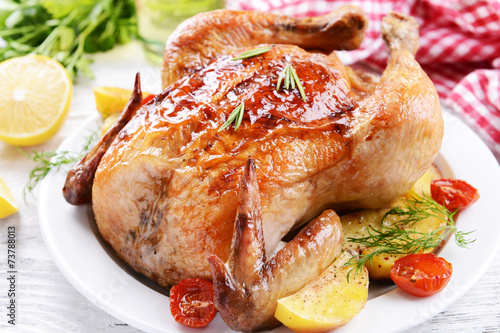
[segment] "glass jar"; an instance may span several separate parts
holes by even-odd
[[[157,64],[161,64],[163,52],[166,40],[180,23],[198,13],[217,9],[224,8],[224,0],[135,0],[137,16],[139,37],[142,42],[146,52],[146,56],[152,61]]]

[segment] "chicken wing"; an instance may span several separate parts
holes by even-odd
[[[69,171],[63,189],[63,195],[67,202],[76,205],[84,204],[91,202],[93,182],[96,170],[100,162],[102,157],[117,135],[121,130],[130,120],[135,114],[142,104],[142,94],[140,82],[140,75],[138,72],[135,79],[134,88],[131,97],[121,114],[119,118],[101,138],[97,144]]]
[[[296,236],[271,258],[266,260],[259,191],[254,161],[249,158],[244,170],[239,191],[240,203],[236,217],[234,234],[229,258],[226,264],[215,255],[209,257],[213,278],[215,297],[215,306],[226,323],[235,331],[251,331],[271,328],[280,325],[274,316],[278,299],[294,293],[323,272],[340,254],[343,239],[342,228],[338,215],[332,210],[327,210],[311,222]]]

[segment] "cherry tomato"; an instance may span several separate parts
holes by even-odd
[[[438,179],[431,182],[431,195],[434,200],[440,204],[444,205],[449,211],[454,211],[458,209],[463,209],[476,201],[480,197],[476,189],[464,181],[455,179]]]
[[[205,327],[212,321],[216,314],[216,310],[213,303],[214,295],[213,286],[211,282],[200,278],[190,278],[181,281],[170,289],[170,309],[173,316],[176,321],[181,324],[190,327]]]
[[[143,98],[142,105],[143,105],[147,104],[150,100],[154,99],[156,95],[152,94],[150,95],[149,95]]]
[[[450,279],[452,274],[452,265],[444,259],[431,253],[420,253],[416,254],[411,254],[396,260],[391,270],[391,278],[399,288],[415,296],[422,297],[433,295],[439,292],[446,286]]]

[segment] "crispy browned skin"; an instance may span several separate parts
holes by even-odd
[[[134,87],[131,97],[121,114],[119,118],[102,137],[93,149],[88,152],[68,173],[65,184],[63,188],[63,195],[67,202],[75,205],[79,205],[91,202],[92,193],[92,189],[95,172],[104,154],[119,132],[130,120],[135,114],[142,104],[142,94],[140,82],[140,75],[138,72],[136,75]]]
[[[362,41],[368,24],[368,19],[359,7],[346,5],[337,9],[328,15],[315,17],[299,18],[262,12],[221,10],[199,14],[192,19],[186,21],[178,27],[166,44],[162,69],[162,84],[164,88],[186,75],[192,74],[202,69],[219,55],[232,53],[237,50],[259,44],[290,44],[299,46],[305,49],[313,49],[329,53],[333,50],[350,50],[358,48]]]
[[[240,201],[236,219],[230,255],[226,265],[216,254],[209,258],[213,278],[216,308],[225,322],[235,331],[252,331],[272,328],[280,324],[274,316],[278,299],[293,294],[313,279],[318,276],[339,256],[343,240],[342,227],[338,215],[332,210],[327,210],[307,225],[294,239],[289,242],[269,260],[266,259],[262,223],[259,188],[253,160],[249,159],[244,170],[239,191]]]
[[[169,285],[189,277],[212,278],[207,258],[213,254],[225,261],[229,255],[238,203],[239,186],[245,163],[250,155],[255,162],[262,207],[262,224],[266,253],[271,254],[285,234],[318,216],[326,209],[377,208],[404,194],[432,163],[440,148],[443,126],[438,96],[431,82],[413,57],[417,26],[414,20],[392,14],[385,22],[383,33],[391,52],[389,64],[378,84],[345,68],[334,55],[311,53],[293,45],[275,45],[271,51],[250,59],[232,61],[244,48],[219,57],[202,69],[173,83],[150,104],[142,108],[122,130],[102,158],[95,176],[92,201],[98,227],[102,235],[133,268],[163,285]],[[276,90],[277,78],[286,64],[292,64],[301,79],[306,95],[306,101],[301,100],[298,90]],[[243,100],[245,111],[241,127],[235,132],[233,125],[221,132],[216,131]],[[350,88],[355,80],[357,89]]]

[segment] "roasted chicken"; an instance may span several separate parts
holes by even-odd
[[[93,210],[100,233],[129,265],[165,287],[189,277],[214,278],[220,290],[217,301],[220,312],[224,312],[224,299],[238,299],[231,292],[248,292],[257,301],[237,310],[244,311],[262,301],[249,289],[232,289],[221,282],[221,276],[236,276],[236,284],[245,286],[245,281],[257,281],[255,273],[248,265],[267,265],[259,274],[272,275],[273,267],[289,267],[273,284],[281,290],[270,291],[271,298],[284,296],[282,289],[293,292],[312,279],[311,274],[303,277],[283,255],[271,256],[281,239],[317,217],[333,226],[336,214],[326,209],[341,211],[362,208],[378,208],[406,193],[433,162],[440,148],[443,132],[443,123],[438,96],[432,83],[414,59],[418,46],[418,26],[412,18],[392,13],[383,20],[382,34],[390,53],[389,65],[381,77],[357,71],[341,63],[333,50],[358,48],[367,23],[365,16],[356,7],[346,6],[325,17],[299,19],[263,13],[238,12],[223,10],[198,15],[181,25],[167,42],[162,73],[165,90],[152,101],[135,112],[123,129],[100,144],[105,151],[97,167],[91,190]],[[256,184],[251,193],[260,204],[251,205],[261,221],[260,245],[237,253],[239,247],[231,245],[234,232],[243,229],[237,210],[248,182]],[[304,90],[304,100],[297,87],[277,90],[278,77],[288,64],[295,70]],[[218,131],[232,113],[244,101],[242,123],[236,131],[234,125]],[[314,274],[330,263],[335,255],[327,254],[319,264],[317,254],[308,254]],[[232,60],[242,52],[264,45],[272,46],[268,52],[240,60]],[[255,328],[228,320],[231,327],[245,330],[272,326],[276,322],[264,320]],[[306,237],[298,236],[302,246],[318,244],[321,233],[313,233]],[[68,176],[69,191],[78,183],[80,171]],[[294,257],[297,248],[293,240],[287,251]],[[226,318],[240,317],[241,313],[229,313]],[[317,220],[307,226],[308,230],[318,224]],[[268,265],[264,258],[277,261]],[[253,172],[247,164],[250,156]],[[327,242],[336,242],[336,235]]]

